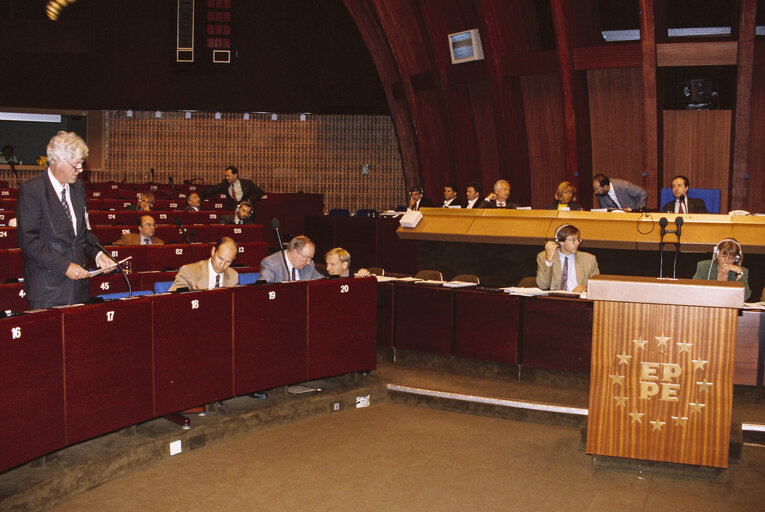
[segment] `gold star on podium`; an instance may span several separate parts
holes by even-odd
[[[629,361],[632,357],[633,356],[624,354],[620,355],[617,354],[616,356],[618,360],[618,364],[620,365],[624,364],[625,365],[629,365]]]
[[[624,379],[624,376],[618,375],[609,375],[610,379],[611,377],[612,384],[622,384]]]
[[[679,353],[686,352],[690,354],[690,348],[694,345],[691,343],[683,342],[679,342],[675,344],[679,347]]]
[[[671,416],[674,421],[674,426],[684,427],[688,418],[686,417],[679,417]]]
[[[663,426],[667,423],[663,422],[657,419],[657,420],[648,422],[652,425],[652,431],[661,431]]]
[[[692,360],[692,362],[694,366],[694,371],[699,369],[703,370],[708,361],[700,360]]]
[[[656,336],[655,339],[657,342],[657,346],[662,346],[667,347],[667,342],[671,340],[671,338],[670,337],[662,336]]]
[[[710,389],[713,384],[714,383],[704,382],[697,382],[698,387],[699,385],[699,390],[700,392],[707,391]]]
[[[644,413],[632,412],[628,415],[632,418],[632,422],[635,422],[642,423],[642,418],[644,415]]]
[[[702,408],[705,407],[705,404],[697,403],[689,403],[689,404],[691,408],[691,413],[695,412],[700,413]]]
[[[618,396],[620,397],[614,397],[618,406],[624,407],[628,398],[629,397]]]
[[[645,349],[645,345],[647,344],[648,340],[638,339],[632,339],[633,343],[637,345],[640,349]]]

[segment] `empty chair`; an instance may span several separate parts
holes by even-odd
[[[436,270],[420,270],[415,274],[415,278],[426,280],[443,281],[443,277],[441,272]]]
[[[348,209],[332,209],[330,210],[329,211],[329,215],[332,216],[350,216],[350,213]]]
[[[526,288],[537,287],[536,278],[535,276],[529,276],[521,279],[518,285],[518,287]]]
[[[239,273],[239,284],[244,285],[251,284],[257,282],[259,277],[259,273],[255,272],[254,273]]]
[[[478,284],[480,284],[480,280],[478,276],[471,274],[460,274],[453,277],[452,281],[467,282]]]
[[[383,268],[379,267],[369,267],[368,269],[371,274],[373,275],[380,276],[384,276],[385,272]]]
[[[372,209],[358,209],[356,213],[357,218],[358,217],[376,217],[378,216],[378,212],[376,210]]]

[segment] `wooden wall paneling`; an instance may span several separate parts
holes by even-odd
[[[371,1],[343,0],[363,38],[375,65],[386,93],[397,138],[404,174],[406,188],[421,181],[421,168],[417,138],[411,111],[402,90],[402,79],[389,43]],[[405,200],[405,191],[400,191],[401,202]]]
[[[620,69],[605,69],[588,71],[590,118],[590,125],[592,144],[592,165],[593,173],[601,172],[610,176],[622,178],[635,183],[641,183],[644,162],[643,119],[643,96],[640,68],[622,68]],[[580,195],[580,203],[584,204],[585,197],[592,200],[591,183],[583,183]]]
[[[765,195],[765,63],[755,64],[753,71],[752,87],[750,143],[748,169],[748,179],[746,185],[748,189],[746,205],[744,209],[751,212],[760,212],[764,210],[762,200]],[[757,56],[765,56],[765,47],[757,46]]]
[[[643,103],[643,152],[644,156],[643,169],[644,174],[643,179],[634,183],[641,185],[649,192],[647,204],[647,208],[659,208],[658,201],[658,185],[662,180],[662,169],[660,168],[659,145],[661,127],[658,114],[656,72],[656,40],[657,26],[662,26],[663,17],[659,15],[659,25],[655,25],[654,10],[654,0],[639,0],[642,61]],[[658,0],[659,5],[663,8],[662,0]]]
[[[748,203],[747,198],[748,193],[747,180],[750,147],[752,94],[752,80],[754,61],[754,43],[756,20],[756,8],[757,0],[740,0],[740,15],[737,63],[736,110],[733,131],[733,150],[731,170],[730,204],[732,209],[745,209]]]
[[[639,44],[617,44],[606,46],[600,46],[577,48],[574,49],[575,70],[586,70],[593,69],[641,67],[641,49]]]
[[[404,92],[411,109],[420,150],[421,178],[420,184],[425,188],[426,195],[438,197],[437,193],[442,190],[444,171],[451,163],[448,156],[451,152],[447,143],[448,133],[448,125],[444,110],[440,81],[434,70],[435,65],[433,61],[427,34],[415,1],[387,2],[380,0],[373,0],[376,12],[390,43],[400,74],[404,78],[402,82]]]
[[[560,78],[557,74],[546,74],[544,75],[533,75],[519,78],[523,92],[525,121],[528,144],[529,164],[532,197],[530,202],[523,202],[522,205],[530,205],[534,208],[541,208],[553,201],[554,194],[560,182],[566,180],[562,98]],[[589,193],[587,188],[579,193],[580,197]],[[513,194],[514,201],[520,199]]]
[[[692,187],[705,188],[718,188],[722,191],[721,200],[721,212],[728,212],[728,198],[730,154],[730,136],[732,112],[727,110],[688,111],[684,110],[664,110],[663,115],[664,133],[663,150],[665,177],[665,184],[674,175],[683,174],[689,177]]]
[[[733,41],[717,41],[715,42],[697,42],[665,43],[656,45],[657,67],[682,66],[736,65],[737,43]]]
[[[581,5],[560,0],[552,0],[551,5],[556,37],[563,104],[563,117],[565,152],[565,180],[578,184],[580,189],[586,182],[591,181],[592,161],[588,115],[586,75],[582,72],[576,72],[574,66],[574,48],[578,40],[588,38],[589,31],[586,22],[590,13]]]

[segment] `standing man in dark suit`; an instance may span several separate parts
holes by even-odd
[[[447,183],[444,187],[444,202],[442,207],[447,208],[462,208],[463,206],[459,198],[458,199],[457,187],[452,183]]]
[[[113,261],[96,247],[97,238],[89,231],[84,184],[76,179],[83,170],[83,163],[89,152],[85,142],[74,132],[59,131],[50,141],[47,148],[48,169],[36,177],[22,184],[19,190],[17,210],[19,245],[26,257],[24,269],[24,287],[30,307],[36,309],[77,303],[89,300],[89,273],[85,268],[90,258],[95,260],[98,266],[102,268],[110,265]]]
[[[239,178],[237,167],[231,166],[225,170],[224,180],[218,185],[207,189],[202,192],[203,199],[219,194],[225,194],[226,198],[226,210],[234,210],[239,202],[246,199],[254,203],[267,197],[264,191],[250,180]]]
[[[671,180],[672,190],[675,200],[669,202],[662,207],[661,212],[668,213],[708,213],[703,199],[693,198],[688,198],[689,184],[689,179],[682,175],[677,175]]]
[[[498,208],[511,209],[515,209],[519,206],[517,204],[509,200],[510,192],[510,185],[508,181],[501,179],[494,184],[493,193],[489,194],[477,208],[483,208],[494,209]]]
[[[416,211],[423,207],[433,207],[433,204],[430,198],[424,196],[423,188],[417,185],[410,188],[408,192],[409,196],[408,205],[407,209],[410,210]]]

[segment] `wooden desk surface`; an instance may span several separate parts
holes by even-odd
[[[588,211],[520,210],[422,208],[423,218],[415,229],[399,227],[397,233],[401,239],[536,245],[543,245],[544,241],[552,239],[557,227],[566,224],[573,224],[579,228],[589,247],[619,249],[658,250],[661,229],[659,223],[661,218],[667,218],[669,231],[676,229],[675,218],[682,217],[684,222],[681,229],[681,245],[683,252],[709,252],[711,247],[724,238],[736,238],[744,248],[744,252],[765,253],[765,216],[734,216],[714,214],[686,214],[594,212]],[[664,242],[673,244],[678,240],[674,234],[666,234]],[[675,247],[671,245],[664,248],[671,251]]]

